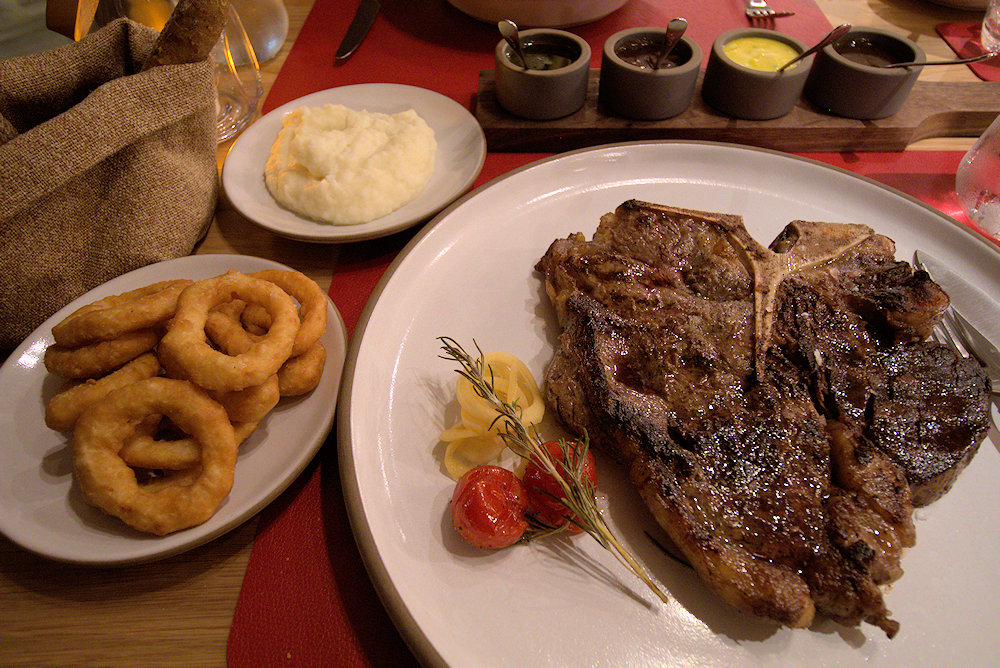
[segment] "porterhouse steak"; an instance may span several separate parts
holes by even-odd
[[[794,627],[809,626],[817,613],[852,626],[866,620],[893,636],[899,626],[887,610],[880,587],[901,576],[900,552],[914,543],[913,504],[927,504],[945,492],[976,451],[988,428],[988,381],[979,366],[925,339],[949,303],[946,294],[925,275],[894,259],[894,242],[861,225],[793,221],[767,249],[751,238],[739,217],[629,201],[603,217],[591,241],[578,234],[554,241],[538,264],[562,329],[560,344],[546,373],[546,401],[571,430],[587,433],[595,446],[621,462],[653,515],[704,582],[736,608]]]

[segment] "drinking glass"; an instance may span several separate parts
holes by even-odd
[[[254,49],[236,10],[230,5],[228,9],[229,17],[219,41],[212,50],[210,57],[215,62],[215,81],[217,92],[217,120],[218,142],[226,141],[241,131],[252,119],[263,92],[258,63]]]
[[[228,4],[228,17],[223,31],[210,56],[215,66],[215,83],[217,91],[217,129],[219,142],[226,141],[242,130],[252,119],[262,96],[263,90],[257,58],[252,44],[234,7]],[[159,31],[163,28],[176,4],[176,0],[105,0],[99,4],[92,30],[99,28],[117,18],[124,17]]]
[[[1000,46],[1000,0],[990,0],[987,5],[987,8],[981,28],[981,44],[986,51],[996,51]]]
[[[970,219],[986,232],[995,236],[1000,235],[1000,116],[998,116],[965,155],[957,170],[955,187],[958,198]]]
[[[230,4],[236,11],[250,40],[259,63],[263,63],[272,59],[283,46],[289,31],[289,18],[287,10],[282,0],[230,0]]]

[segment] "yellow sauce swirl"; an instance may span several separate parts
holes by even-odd
[[[768,37],[749,36],[737,38],[723,44],[723,50],[725,55],[737,64],[753,69],[763,71],[776,71],[783,65],[799,55],[798,51],[789,44]]]

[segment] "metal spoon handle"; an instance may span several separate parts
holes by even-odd
[[[779,68],[777,72],[782,72],[790,66],[823,48],[829,44],[835,41],[852,29],[851,24],[841,24],[826,34],[822,40],[813,46],[786,63]]]
[[[995,57],[1000,54],[1000,52],[995,51],[968,58],[954,60],[919,62],[915,61],[911,62],[891,64],[880,66],[884,68],[897,68],[915,66],[949,65],[971,63],[980,61]]]
[[[685,32],[688,26],[688,22],[683,18],[676,18],[669,21],[664,37],[664,41],[661,50],[656,59],[653,69],[658,69],[661,67]]]
[[[498,28],[505,40],[518,56],[524,69],[529,69],[528,63],[523,50],[517,25],[509,19],[505,19],[498,22]]]

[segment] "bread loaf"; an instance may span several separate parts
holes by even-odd
[[[206,59],[219,39],[224,26],[228,9],[228,0],[179,0],[155,43],[151,54],[144,63],[142,69],[146,70],[159,65],[192,63]]]

